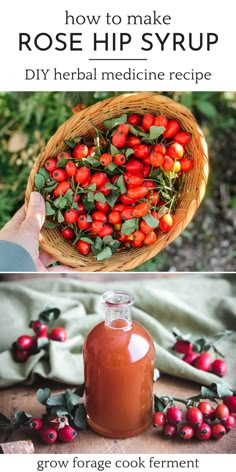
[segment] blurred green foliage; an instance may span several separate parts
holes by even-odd
[[[73,107],[79,104],[83,104],[87,106],[109,97],[120,94],[121,92],[49,92],[20,93],[0,92],[0,99],[0,229],[23,204],[26,185],[31,168],[39,152],[51,136],[63,122],[71,116]],[[192,111],[203,130],[210,147],[214,145],[214,159],[211,163],[211,177],[208,187],[207,197],[210,197],[218,183],[219,178],[224,179],[221,166],[222,157],[221,142],[230,139],[236,127],[236,92],[167,92],[166,95],[185,105]],[[137,269],[150,271],[165,270],[169,263],[168,256],[161,255]],[[226,148],[223,157],[231,166],[229,152]],[[236,207],[235,195],[231,195],[231,207]],[[218,152],[215,142],[219,143]]]

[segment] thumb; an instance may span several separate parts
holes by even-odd
[[[28,208],[26,213],[26,217],[24,223],[24,229],[30,230],[31,234],[32,234],[37,237],[43,225],[45,217],[45,203],[43,198],[41,194],[37,192],[32,192],[30,196],[30,198]]]

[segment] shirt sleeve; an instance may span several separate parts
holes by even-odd
[[[28,251],[21,246],[17,244],[10,242],[2,240],[0,243],[0,272],[36,272],[36,268],[33,260]]]

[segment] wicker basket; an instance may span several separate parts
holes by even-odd
[[[85,271],[89,272],[102,271],[108,272],[115,271],[123,271],[132,269],[158,254],[180,234],[192,219],[204,195],[208,176],[208,163],[206,142],[191,112],[183,106],[173,100],[162,95],[144,92],[140,93],[125,94],[99,102],[79,112],[60,126],[39,155],[31,171],[26,191],[26,206],[28,202],[30,194],[34,187],[34,178],[39,169],[49,157],[55,157],[59,152],[68,149],[63,140],[70,140],[79,135],[90,139],[94,137],[94,131],[89,122],[91,119],[95,126],[103,130],[103,120],[126,113],[134,112],[143,115],[148,112],[155,114],[163,114],[172,119],[177,119],[181,124],[182,129],[192,134],[192,139],[188,145],[188,149],[192,152],[195,164],[191,172],[186,173],[186,177],[178,199],[175,214],[175,223],[170,232],[163,234],[160,230],[156,243],[151,246],[126,250],[115,253],[109,259],[97,262],[93,255],[84,256],[79,254],[77,249],[61,236],[59,229],[51,229],[43,228],[40,237],[40,246],[49,254],[62,263],[71,267],[80,272]]]

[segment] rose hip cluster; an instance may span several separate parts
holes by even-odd
[[[143,116],[135,114],[125,115],[103,122],[107,132],[96,129],[95,143],[87,143],[81,136],[66,142],[72,151],[61,152],[55,157],[48,158],[35,177],[35,188],[42,193],[46,201],[47,224],[49,228],[58,226],[64,238],[71,241],[81,254],[86,255],[92,252],[99,261],[108,257],[118,250],[128,248],[138,248],[154,244],[157,239],[157,227],[163,232],[168,232],[173,224],[173,214],[182,176],[193,168],[194,162],[186,147],[191,139],[191,135],[181,129],[180,123],[163,115],[155,116],[148,113]]]
[[[70,442],[75,439],[78,433],[73,427],[69,425],[67,416],[58,417],[55,415],[48,420],[48,423],[44,424],[41,418],[36,417],[31,419],[28,425],[32,430],[39,432],[40,439],[46,444],[51,444],[55,443],[57,439],[63,442]]]
[[[36,391],[37,399],[45,408],[45,412],[40,416],[32,416],[31,413],[20,410],[14,412],[13,418],[7,418],[4,414],[0,412],[1,422],[1,428],[6,428],[7,431],[12,433],[21,427],[34,430],[44,444],[53,444],[58,439],[63,442],[71,442],[77,436],[78,432],[87,428],[86,411],[83,398],[84,394],[84,385],[81,385],[73,391],[67,388],[65,391],[58,394],[52,395],[49,388],[41,388]]]
[[[60,394],[52,395],[48,388],[37,390],[37,398],[40,403],[45,406],[45,412],[40,419],[40,417],[35,417],[30,419],[26,424],[33,430],[39,432],[40,439],[47,444],[53,444],[58,439],[63,442],[70,442],[74,440],[80,430],[86,429],[87,425],[86,416],[86,410],[83,403],[84,385],[82,385],[74,391],[67,389]]]
[[[171,438],[175,436],[187,441],[192,438],[196,438],[202,441],[209,439],[209,438],[220,439],[228,432],[236,426],[236,419],[234,413],[236,413],[236,396],[227,396],[223,399],[223,403],[218,404],[215,409],[209,401],[200,401],[197,406],[192,406],[188,407],[185,413],[179,408],[175,406],[171,406],[164,411],[156,411],[153,417],[153,426],[162,428],[162,433],[165,438]]]
[[[41,348],[46,346],[50,340],[62,342],[66,341],[67,337],[67,331],[62,327],[54,327],[48,333],[49,326],[43,323],[38,319],[31,322],[30,326],[33,330],[35,334],[32,336],[25,334],[19,336],[12,346],[12,350],[13,356],[15,361],[23,363],[31,356],[39,352]]]
[[[183,354],[183,361],[194,366],[196,368],[203,371],[210,372],[220,377],[222,377],[226,375],[228,369],[225,360],[217,358],[214,361],[212,354],[208,351],[201,352],[201,353],[194,351],[194,344],[187,340],[181,339],[177,339],[173,347],[174,351],[178,353]]]

